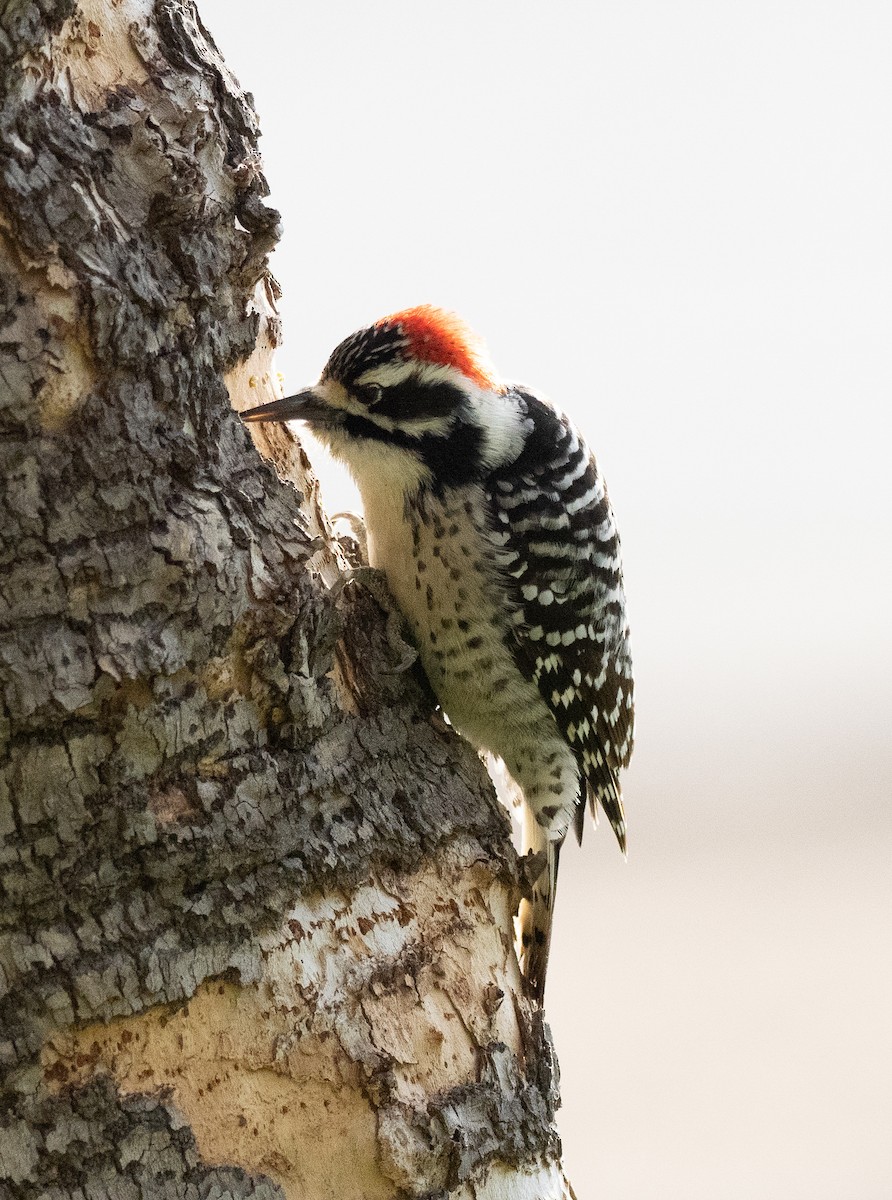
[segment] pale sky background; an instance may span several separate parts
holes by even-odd
[[[892,8],[888,3],[500,2],[198,0],[202,17],[260,112],[266,169],[286,232],[272,265],[282,285],[286,342],[278,362],[290,391],[315,378],[334,345],[356,327],[403,306],[429,301],[459,310],[484,337],[502,374],[546,389],[581,425],[607,476],[623,539],[638,690],[638,748],[625,784],[631,853],[624,864],[605,825],[563,859],[547,1007],[562,1067],[564,1160],[581,1200],[889,1200],[892,1195],[892,634],[892,498],[889,409],[892,392]],[[332,511],[356,503],[315,452]]]

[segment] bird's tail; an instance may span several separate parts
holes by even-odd
[[[522,823],[523,850],[525,854],[545,854],[544,867],[539,875],[532,881],[531,898],[521,900],[518,915],[519,960],[522,973],[526,979],[531,993],[541,1004],[543,998],[550,943],[560,847],[560,841],[551,840],[547,831],[537,821],[529,805],[524,804]]]

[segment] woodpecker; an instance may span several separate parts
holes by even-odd
[[[601,805],[625,854],[626,828],[618,771],[628,765],[633,746],[633,681],[619,542],[613,512],[593,455],[570,420],[543,395],[497,378],[481,342],[454,313],[426,305],[397,312],[351,334],[333,350],[317,385],[243,413],[245,421],[303,421],[351,471],[363,499],[370,565],[382,570],[398,607],[407,620],[432,689],[451,722],[475,747],[501,759],[522,799],[522,839],[537,875],[518,913],[519,962],[532,996],[543,999],[560,849],[571,823],[581,843],[587,803],[595,819]]]

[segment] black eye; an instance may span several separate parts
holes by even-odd
[[[354,393],[359,400],[371,409],[381,401],[383,394],[383,389],[381,385],[376,383],[369,383],[371,384],[358,385],[354,387]]]

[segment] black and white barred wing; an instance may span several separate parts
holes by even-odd
[[[543,698],[576,756],[588,784],[592,812],[600,802],[624,850],[625,824],[617,771],[628,764],[632,752],[634,715],[632,671],[618,535],[604,484],[592,455],[566,417],[527,390],[514,392],[527,416],[529,436],[518,460],[493,474],[487,484],[497,526],[506,536],[507,569],[517,603],[515,655],[526,673],[532,675]],[[576,813],[576,834],[581,838],[585,804],[580,804]]]

